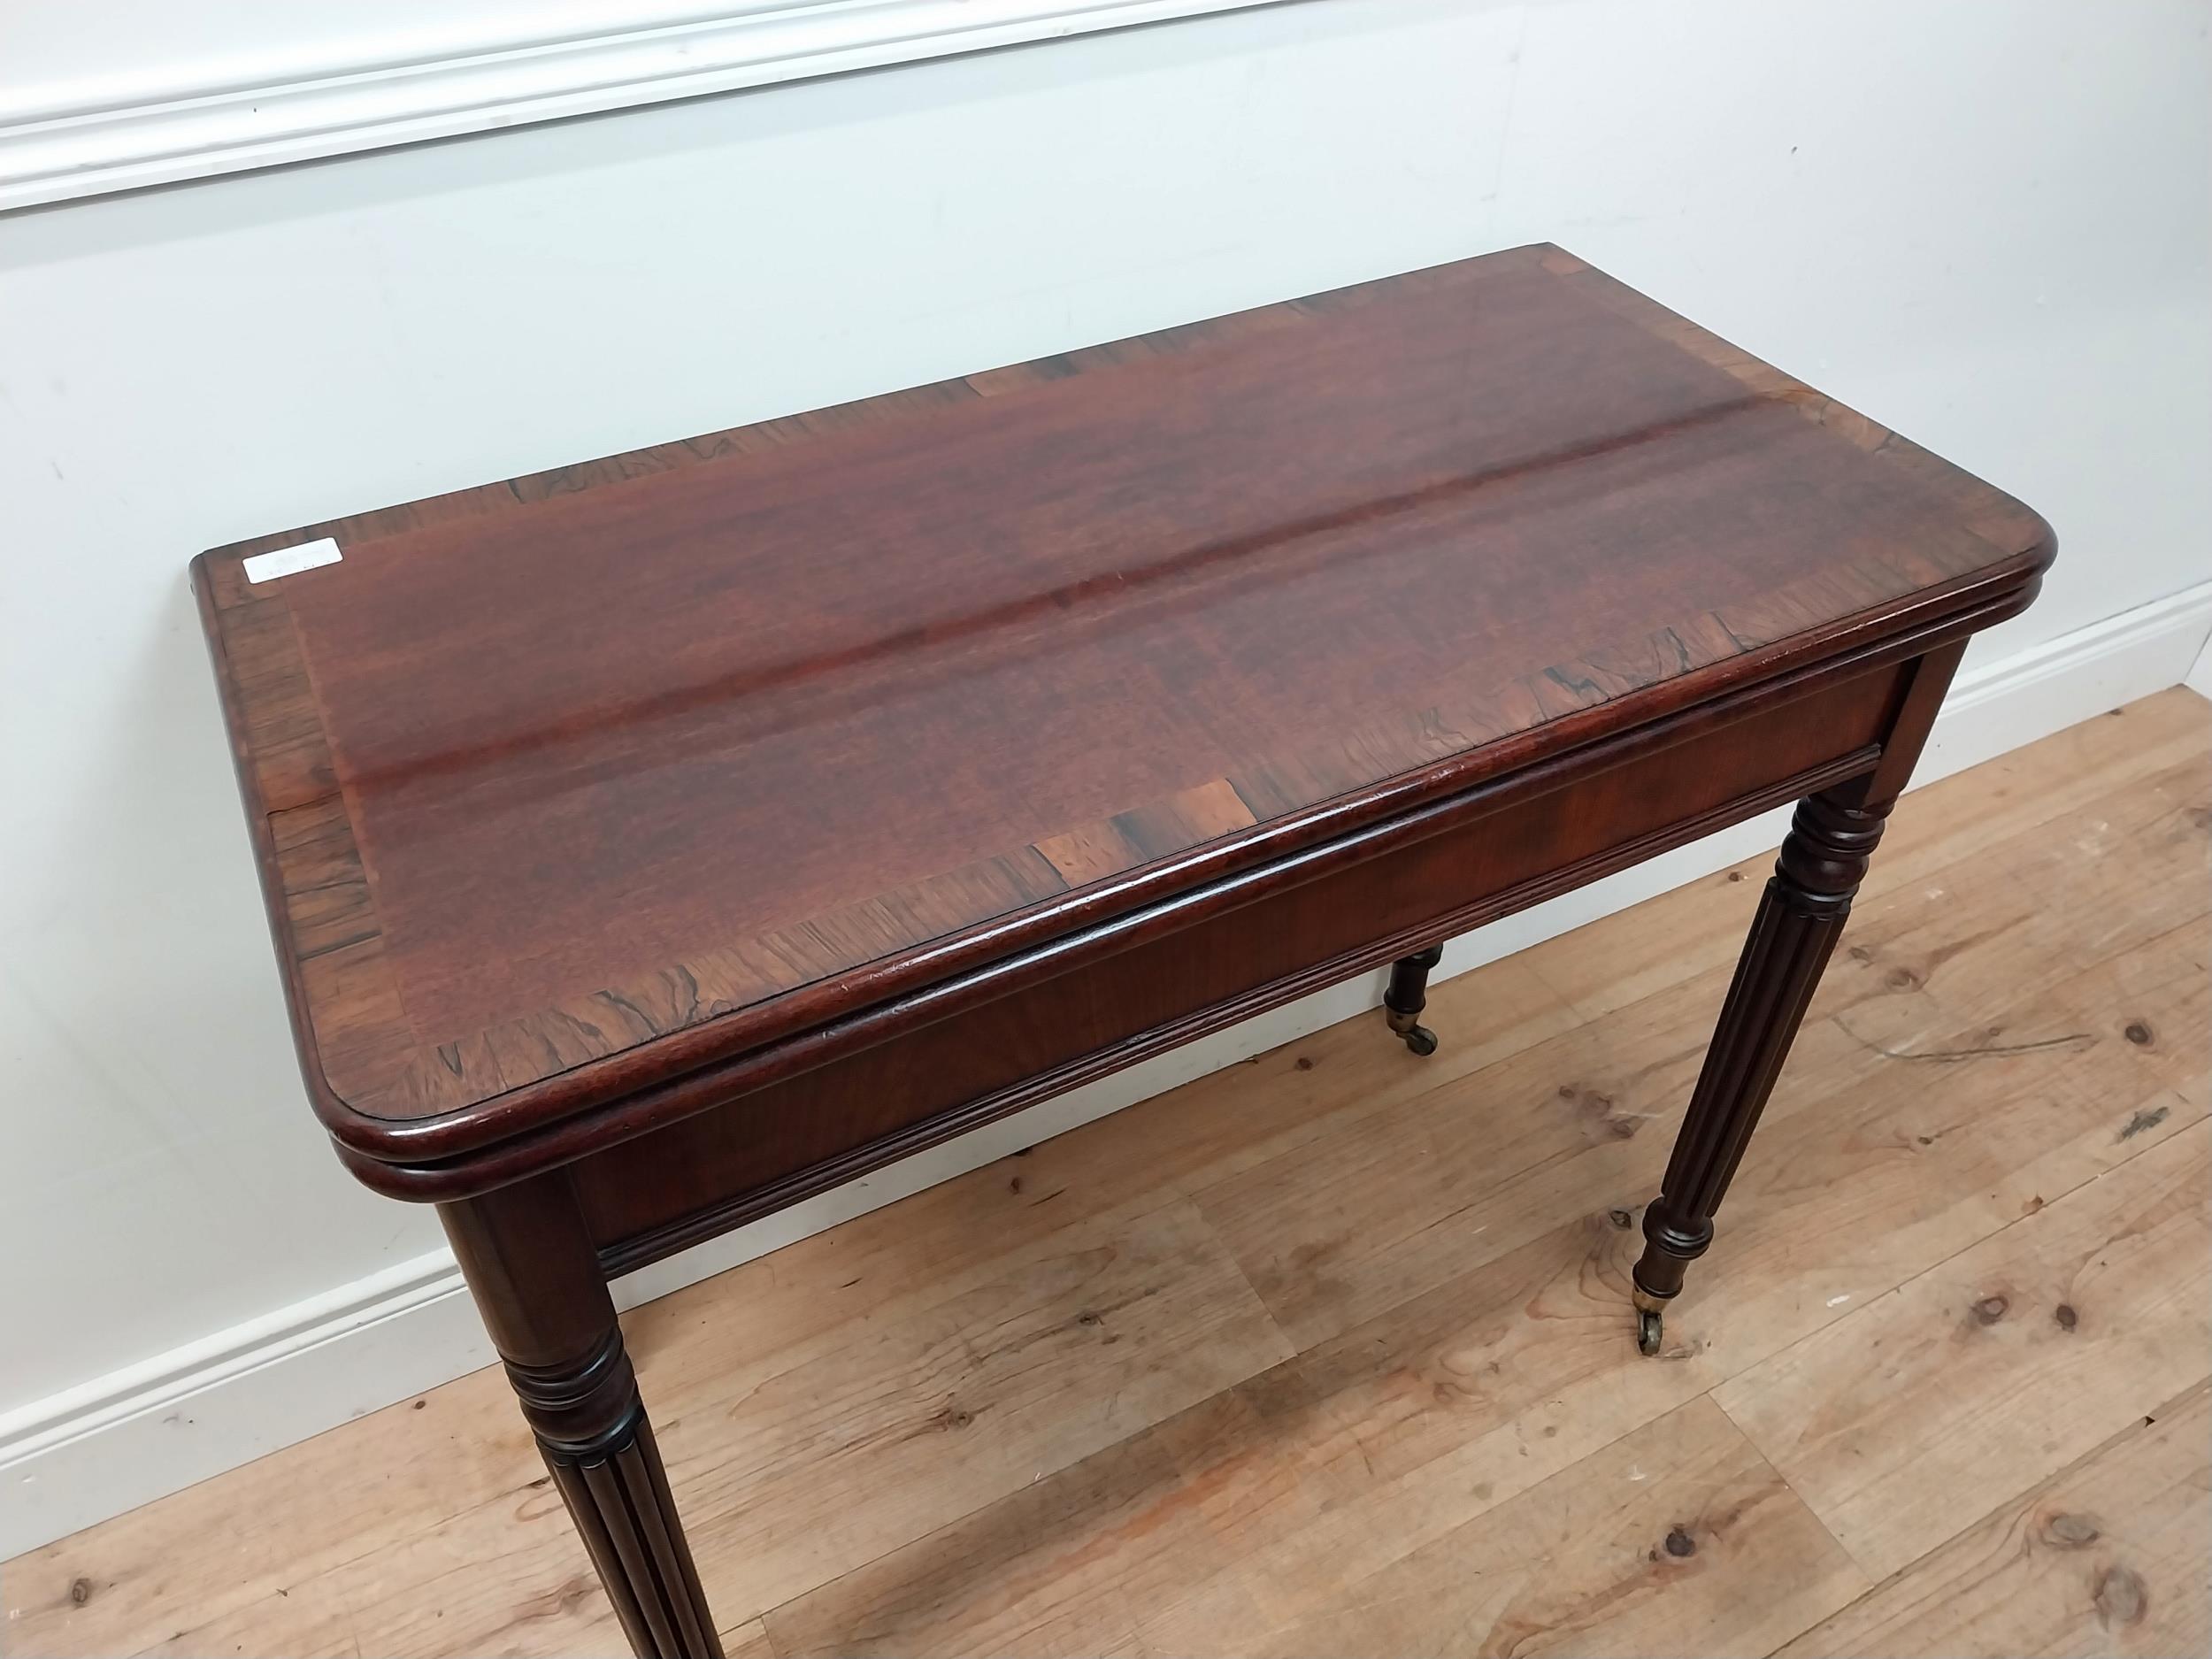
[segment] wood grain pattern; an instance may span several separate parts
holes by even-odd
[[[1071,1068],[1105,1067],[1223,1025],[1288,993],[1339,981],[1439,931],[1455,932],[1686,839],[1709,826],[1800,793],[1814,766],[1839,745],[1863,758],[1890,702],[1892,673],[1876,673],[1524,797],[1507,787],[1491,803],[1466,801],[1449,826],[1376,856],[1338,842],[1321,869],[1208,917],[1187,918],[1095,962],[1047,972],[955,1018],[933,1021],[608,1148],[576,1165],[575,1179],[595,1234],[617,1264],[630,1264],[883,1162],[887,1150],[909,1148],[1067,1087]]]
[[[1367,1653],[1766,1655],[1783,1633],[1847,1603],[1867,1583],[1810,1511],[1709,1400],[1694,1400],[1367,1576],[1345,1583],[1329,1602],[1278,1626],[1262,1610],[1246,1652],[1286,1659]]]
[[[1870,1308],[1848,1328],[1831,1327],[1730,1381],[1715,1396],[1869,1571],[1883,1577],[1933,1548],[2020,1489],[2061,1469],[2201,1379],[2212,1335],[2212,1125],[2200,1121],[2091,1185],[2054,1201]],[[1909,1432],[1873,1417],[1909,1418]]]
[[[2142,1198],[2208,1119],[2212,709],[2179,689],[1916,793],[1901,808],[1726,1210],[1731,1230],[1658,1363],[1638,1358],[1621,1330],[1635,1230],[1616,1220],[1650,1192],[1768,856],[1432,988],[1427,1018],[1447,1040],[1434,1060],[1413,1060],[1370,1015],[1229,1069],[635,1310],[623,1320],[730,1654],[778,1659],[814,1652],[1228,1655],[1312,1639],[1381,1587],[1409,1632],[1479,1615],[1521,1648],[1597,1649],[1646,1629],[1645,1651],[1715,1651],[1797,1639],[1809,1653],[2197,1652],[2206,1628],[2204,1372],[2085,1448],[2045,1444],[2077,1406],[2118,1423],[2140,1354],[2099,1333],[2094,1309],[2157,1305],[2166,1259],[2145,1204],[2116,1202],[2101,1248],[2062,1207],[2100,1205],[2115,1179]],[[495,1367],[4,1564],[0,1588],[11,1652],[603,1655],[622,1638]],[[1796,1396],[1824,1441],[1852,1432],[1919,1536],[1953,1474],[1920,1453],[1939,1424],[1916,1386],[1869,1394],[1856,1356],[1952,1340],[1904,1310],[1955,1311],[1977,1270],[2062,1261],[2021,1230],[2047,1211],[2107,1263],[2077,1322],[2086,1364],[2016,1315],[1956,1334],[1978,1463],[1948,1535],[1840,1609],[1836,1549],[1803,1520],[1849,1528],[1850,1501],[1816,1479],[1792,1509],[1744,1448],[1694,1403],[1816,1340],[1848,1361]],[[944,1354],[964,1340],[996,1343],[983,1368],[1027,1455],[977,1478],[958,1431],[901,1437],[943,1407]],[[780,1514],[888,1516],[841,1544],[814,1525],[763,1572],[743,1506],[762,1448],[803,1439],[770,1481]],[[1091,1287],[1065,1266],[1106,1251],[1118,1283],[1151,1288],[1119,1333],[1078,1323]],[[825,1381],[872,1412],[857,1444],[805,1434],[805,1396]],[[1220,1317],[1235,1320],[1241,1365],[1194,1378],[1187,1367]],[[2028,1379],[1975,1357],[2008,1342],[2030,1352]],[[1720,1527],[1741,1493],[1769,1526]],[[1501,1609],[1469,1599],[1481,1579],[1509,1578]],[[1666,1536],[1685,1522],[1695,1554],[1667,1555]],[[1669,939],[1684,949],[1682,972],[1657,974]]]
[[[2212,1646],[2212,1595],[2205,1592],[2206,1563],[2212,1558],[2212,1501],[2204,1450],[2212,1441],[2212,1392],[2200,1383],[2185,1396],[2150,1413],[2048,1481],[2002,1507],[1780,1650],[1781,1659],[1881,1653],[1908,1659],[2109,1653],[2147,1655],[2200,1653]]]
[[[2024,604],[2051,544],[2032,512],[1554,249],[1532,248],[235,545],[196,565],[311,1086],[334,1133],[371,1158],[451,1155],[619,1097],[641,1083],[789,1036],[1069,927],[1294,843],[1325,805],[1409,806],[1716,693],[2009,593]],[[341,542],[341,563],[256,586],[242,577],[248,554],[324,534]]]

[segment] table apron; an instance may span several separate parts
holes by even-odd
[[[1009,1113],[1775,806],[1872,769],[1913,665],[1908,661],[1825,681],[1661,747],[1627,750],[1596,772],[1494,792],[1484,810],[1420,840],[1319,868],[1318,874],[985,1002],[584,1157],[570,1167],[588,1224],[609,1273],[626,1272]]]

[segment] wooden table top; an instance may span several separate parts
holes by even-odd
[[[194,562],[311,1090],[335,1136],[374,1156],[437,1156],[526,1131],[699,1064],[785,1038],[1031,942],[1932,615],[2048,562],[2050,531],[2032,511],[1551,247],[1535,247],[242,543]],[[249,581],[245,558],[328,536],[336,562]]]

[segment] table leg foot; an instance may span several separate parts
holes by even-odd
[[[1663,1345],[1665,1299],[1653,1296],[1639,1286],[1632,1287],[1632,1297],[1636,1320],[1637,1342],[1640,1352],[1647,1356],[1658,1356]]]
[[[1430,972],[1441,962],[1441,946],[1436,944],[1394,963],[1384,1001],[1386,1018],[1391,1030],[1400,1037],[1413,1054],[1423,1056],[1432,1055],[1439,1046],[1436,1033],[1418,1022],[1425,1005],[1426,985]]]

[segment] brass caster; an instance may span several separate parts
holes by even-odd
[[[1649,1294],[1640,1285],[1632,1285],[1632,1300],[1637,1318],[1637,1343],[1640,1352],[1646,1356],[1655,1356],[1661,1353],[1663,1341],[1663,1318],[1666,1299]]]
[[[1405,1012],[1386,1000],[1384,1010],[1388,1028],[1402,1039],[1411,1052],[1419,1057],[1433,1054],[1438,1047],[1438,1038],[1434,1032],[1418,1023],[1419,1008]]]

